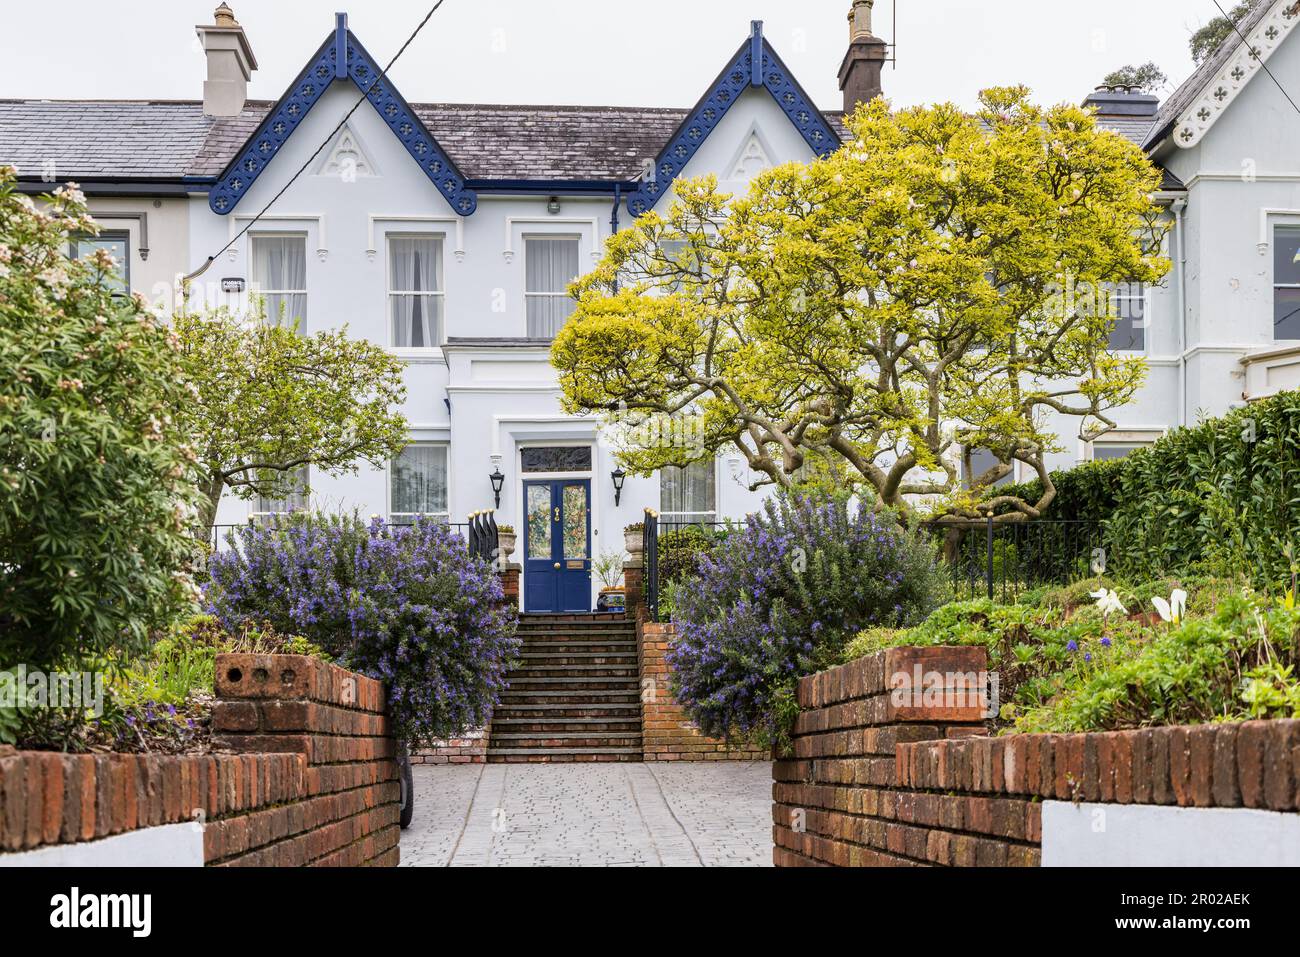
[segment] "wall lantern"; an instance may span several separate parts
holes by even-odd
[[[552,215],[559,215],[561,211],[561,204],[558,196],[551,196],[548,201],[547,206],[548,213]]]
[[[621,495],[626,477],[626,473],[619,466],[611,474],[615,492],[615,504],[617,508],[620,503]]]
[[[501,494],[504,483],[504,477],[498,466],[490,476],[490,480],[494,494],[496,507],[499,508],[501,501]]]

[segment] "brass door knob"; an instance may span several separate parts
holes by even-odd
[[[557,570],[561,568],[561,563],[557,562],[555,563],[554,564],[554,569],[556,569]]]

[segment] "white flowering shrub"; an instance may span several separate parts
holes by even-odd
[[[83,262],[68,259],[70,237],[98,232],[79,191],[72,184],[37,204],[14,190],[14,170],[0,166],[0,669],[19,664],[45,668],[70,662],[129,655],[146,647],[150,635],[196,599],[196,589],[187,572],[193,558],[194,454],[171,420],[185,396],[176,337],[144,308],[143,301],[112,288],[113,258],[101,249]]]

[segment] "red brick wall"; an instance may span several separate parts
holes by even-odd
[[[380,683],[313,659],[294,656],[224,655],[217,658],[217,702],[214,709],[214,747],[230,753],[172,756],[111,754],[83,756],[0,750],[0,850],[15,851],[102,838],[146,827],[190,821],[204,821],[204,857],[208,864],[302,866],[396,865],[397,861],[399,785]]]
[[[434,765],[457,764],[485,764],[490,730],[486,727],[469,732],[462,736],[437,742],[434,747],[414,752],[411,757],[412,764],[430,764]]]
[[[1046,799],[1108,803],[1300,810],[1300,721],[1272,721],[1089,734],[985,736],[979,707],[953,707],[950,703],[900,707],[891,699],[890,680],[920,664],[924,671],[957,674],[983,671],[983,649],[896,649],[801,680],[793,757],[774,764],[774,863],[778,866],[838,865],[843,866],[1038,866],[1041,862],[1041,800]]]
[[[768,753],[733,746],[729,748],[725,741],[704,736],[687,718],[682,708],[672,697],[670,684],[671,670],[665,657],[675,634],[674,625],[652,623],[638,620],[638,659],[640,668],[643,751],[644,761],[717,760],[767,760]]]

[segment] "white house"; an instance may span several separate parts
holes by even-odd
[[[650,506],[672,520],[741,518],[760,502],[739,455],[648,478],[628,477],[620,494],[611,475],[618,465],[594,418],[563,415],[548,342],[573,309],[565,285],[599,260],[606,239],[637,214],[664,203],[676,177],[713,173],[734,191],[764,167],[831,152],[841,144],[843,113],[818,110],[755,23],[719,49],[717,77],[700,76],[701,99],[690,109],[414,104],[405,101],[341,16],[291,86],[276,103],[246,100],[247,79],[258,66],[249,39],[223,3],[213,24],[196,27],[209,59],[202,102],[0,101],[0,160],[19,167],[21,187],[35,194],[77,179],[107,229],[100,240],[120,252],[128,285],[155,299],[170,296],[178,275],[196,273],[220,250],[193,285],[202,300],[240,307],[256,292],[312,330],[341,327],[389,349],[405,362],[412,446],[388,468],[337,478],[309,472],[301,478],[312,503],[407,521],[422,513],[461,523],[469,512],[497,506],[497,521],[519,527],[527,611],[589,610],[594,600],[591,558],[622,549],[622,529]],[[1177,223],[1169,238],[1176,270],[1157,288],[1130,291],[1114,346],[1146,355],[1152,374],[1137,401],[1118,411],[1119,431],[1059,456],[1053,466],[1124,453],[1171,428],[1300,381],[1300,120],[1261,66],[1300,94],[1300,45],[1285,43],[1297,19],[1293,2],[1264,0],[1242,25],[1256,54],[1232,39],[1165,104],[1124,90],[1093,93],[1103,124],[1145,146],[1167,172],[1161,196]],[[839,71],[845,110],[878,94],[887,45],[871,34],[871,0],[851,0],[849,48]],[[227,499],[218,520],[231,525],[293,503]]]

